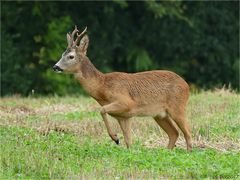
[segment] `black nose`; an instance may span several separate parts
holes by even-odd
[[[60,72],[64,70],[59,67],[60,66],[54,65],[53,68],[54,71],[60,71]]]

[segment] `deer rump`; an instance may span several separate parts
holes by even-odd
[[[96,99],[101,105],[105,105],[117,101],[120,99],[120,103],[124,103],[128,106],[130,106],[129,110],[125,113],[121,113],[121,116],[129,117],[136,116],[156,116],[163,113],[168,113],[168,109],[173,109],[178,112],[181,108],[185,108],[188,98],[188,92],[189,88],[187,83],[179,76],[173,72],[161,70],[157,70],[155,71],[148,71],[136,73],[123,73],[117,72],[105,74],[104,82],[99,94],[97,95],[102,99]],[[115,116],[118,114],[109,114]]]

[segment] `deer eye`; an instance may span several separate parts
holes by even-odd
[[[72,59],[75,57],[71,55],[70,54],[69,58]]]

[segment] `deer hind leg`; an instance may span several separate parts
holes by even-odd
[[[171,114],[172,119],[174,120],[183,133],[184,135],[184,137],[186,141],[187,146],[187,150],[190,151],[192,150],[192,143],[191,130],[186,117],[184,112],[176,114],[173,115]]]
[[[167,148],[169,149],[173,149],[175,146],[175,144],[179,135],[178,131],[177,130],[173,124],[168,116],[167,115],[164,117],[158,116],[154,117],[155,120],[158,124],[167,134],[169,138],[169,142]]]
[[[119,140],[117,136],[118,135],[112,132],[114,131],[112,131],[108,122],[107,112],[108,113],[120,113],[125,112],[129,109],[127,107],[118,103],[113,103],[103,106],[100,112],[103,119],[105,125],[107,129],[107,131],[112,140],[115,141],[116,144],[119,144]]]
[[[118,121],[123,133],[124,138],[127,148],[129,148],[131,146],[132,142],[131,126],[131,120],[129,119],[121,118],[117,118],[116,116],[116,118]]]

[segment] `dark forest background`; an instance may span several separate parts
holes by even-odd
[[[209,2],[201,1],[196,2],[184,1],[163,1],[159,2],[151,1],[133,2],[123,1],[101,2],[6,2],[1,3],[1,95],[17,94],[28,95],[33,91],[39,94],[56,94],[60,95],[81,93],[80,86],[71,75],[57,74],[52,71],[52,67],[59,59],[67,46],[66,33],[73,30],[75,23],[81,31],[87,25],[90,38],[90,45],[88,51],[88,56],[95,66],[103,72],[120,71],[133,72],[157,69],[165,69],[174,71],[186,79],[191,86],[196,88],[205,89],[231,84],[234,89],[239,89],[239,2],[235,1],[227,2],[213,1]]]

